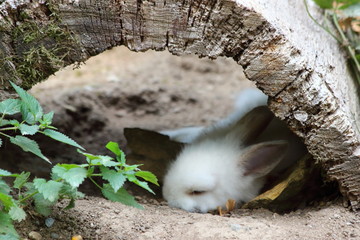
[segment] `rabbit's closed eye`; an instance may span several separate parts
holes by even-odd
[[[193,196],[202,195],[207,193],[207,191],[196,190],[192,190],[192,191],[187,192],[187,194]]]

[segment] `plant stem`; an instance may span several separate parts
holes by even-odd
[[[34,193],[28,195],[20,200],[20,203],[22,203],[35,195],[39,193],[39,191],[35,191]]]
[[[354,75],[356,76],[358,82],[360,83],[359,72],[360,74],[360,65],[356,57],[355,52],[355,51],[351,45],[348,38],[346,36],[342,30],[338,22],[338,19],[336,14],[333,14],[333,22],[338,32],[341,37],[343,45],[350,56],[352,60],[353,64],[355,68],[355,72],[357,72],[358,73]]]
[[[324,30],[330,35],[337,41],[340,43],[342,43],[342,41],[336,36],[327,28],[323,26],[323,25],[318,22],[317,21],[311,14],[308,7],[307,0],[303,0],[305,7],[307,13],[309,17],[313,20],[315,24],[322,28]]]
[[[4,128],[0,129],[0,131],[5,131],[14,130],[18,130],[18,127],[7,127],[9,128]]]
[[[88,177],[98,188],[103,189],[98,183],[97,185],[97,182],[90,176]]]
[[[0,135],[6,136],[6,137],[10,138],[12,137],[8,135],[4,133],[3,134],[0,130]]]

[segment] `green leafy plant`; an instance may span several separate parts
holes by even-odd
[[[85,157],[84,164],[57,164],[52,168],[50,180],[39,178],[30,179],[30,172],[15,174],[0,168],[0,240],[5,239],[9,240],[20,239],[13,225],[13,221],[23,221],[26,217],[26,208],[32,204],[38,213],[47,216],[51,214],[52,206],[62,199],[70,199],[65,209],[73,207],[76,199],[83,197],[82,193],[78,191],[78,187],[87,177],[99,188],[107,199],[138,208],[144,208],[124,189],[124,184],[127,180],[139,186],[154,194],[147,182],[159,185],[156,176],[147,171],[141,171],[138,165],[127,165],[124,153],[115,142],[110,142],[105,146],[116,156],[114,157],[86,153],[84,148],[65,135],[59,132],[51,125],[54,112],[44,114],[42,108],[37,100],[17,85],[11,83],[21,99],[8,99],[0,102],[0,135],[9,139],[11,143],[19,146],[24,150],[32,153],[50,163],[48,158],[43,155],[37,143],[24,135],[33,135],[37,133],[43,134],[58,141],[77,147],[79,153]],[[19,113],[22,117],[22,121],[8,118]],[[18,134],[14,136],[8,135],[9,130]],[[95,179],[102,178],[102,187]]]
[[[73,140],[65,135],[57,131],[55,127],[51,126],[54,113],[51,112],[44,114],[41,105],[34,97],[18,86],[11,82],[10,82],[12,86],[19,95],[20,99],[8,99],[0,102],[0,136],[10,139],[10,142],[21,147],[23,151],[30,152],[47,161],[50,163],[49,159],[43,155],[37,143],[33,140],[24,135],[33,135],[37,133],[43,134],[58,141],[83,149],[85,148],[82,147]],[[21,122],[15,119],[10,119],[7,117],[20,113],[23,117]],[[20,135],[12,136],[5,133],[10,131],[13,132],[20,132]],[[0,138],[0,148],[3,141]]]
[[[310,14],[307,3],[307,0],[304,1],[308,14],[313,21],[331,35],[335,39],[339,42],[340,46],[344,48],[348,55],[349,61],[350,66],[355,77],[360,84],[360,35],[359,37],[360,29],[360,0],[314,0],[315,3],[324,10],[325,20],[325,24],[321,24]],[[331,23],[334,27],[330,27]]]

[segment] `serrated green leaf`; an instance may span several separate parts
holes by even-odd
[[[42,120],[43,124],[47,125],[51,125],[53,119],[54,113],[53,111],[52,111],[48,113],[43,115],[43,116]]]
[[[159,186],[158,180],[156,176],[152,173],[148,171],[139,171],[135,173],[135,177],[136,176],[143,178],[143,179],[156,185]]]
[[[23,110],[26,115],[27,111],[27,110],[32,114],[35,120],[36,121],[37,121],[42,117],[43,113],[42,107],[41,106],[39,102],[31,95],[23,89],[12,82],[10,80],[10,83],[15,90],[18,94],[22,102],[21,112],[23,113]],[[22,117],[28,117],[26,116],[22,115],[24,116]]]
[[[92,162],[91,163],[91,165],[103,165],[109,167],[115,166],[119,166],[121,164],[116,162],[115,162],[112,157],[108,156],[99,155],[95,155],[88,153],[86,153],[78,149],[78,152],[85,156],[88,163]]]
[[[126,177],[120,172],[115,171],[102,166],[101,168],[100,166],[100,170],[102,174],[102,178],[105,180],[107,180],[115,192],[116,192],[122,187],[126,180]]]
[[[30,152],[45,160],[50,163],[49,159],[43,155],[38,145],[35,141],[23,136],[17,136],[13,137],[10,137],[10,141],[14,144],[19,146],[26,152]]]
[[[10,215],[1,211],[0,212],[0,240],[19,240],[20,238],[15,229],[11,219]]]
[[[74,188],[70,185],[66,183],[66,185],[65,183],[60,191],[60,194],[63,198],[63,196],[67,196],[67,198],[74,199],[78,199],[83,198],[86,196],[83,193],[78,191],[77,188]]]
[[[67,169],[66,168],[61,166],[62,165],[56,165],[56,166],[52,168],[52,172],[61,178],[68,183],[74,188],[76,188],[86,179],[87,175],[87,170],[83,168],[75,167],[74,167]]]
[[[128,180],[128,181],[132,182],[141,187],[145,189],[155,195],[155,194],[151,188],[149,187],[147,182],[144,182],[137,179],[136,176],[132,175],[126,175],[126,176]]]
[[[110,142],[107,143],[106,148],[108,149],[116,155],[121,155],[122,153],[122,152],[119,147],[118,143],[110,141]]]
[[[21,132],[22,135],[33,135],[38,132],[39,128],[39,126],[35,125],[30,125],[32,126],[25,124],[20,124],[19,128]]]
[[[134,170],[138,169],[138,167],[144,165],[142,164],[136,164],[134,165],[128,165],[124,166],[124,170],[128,172],[130,172]]]
[[[98,159],[100,159],[100,158],[99,156],[84,152],[79,149],[77,149],[78,153],[82,154],[83,155],[87,158],[87,162]]]
[[[51,201],[49,202],[54,202],[58,199],[59,195],[59,193],[63,185],[63,183],[54,181],[52,180],[46,181],[45,179],[39,178],[38,179],[34,179],[33,184],[34,182],[34,186],[39,192],[39,193],[43,195],[44,199]]]
[[[21,124],[16,120],[8,120],[4,119],[0,122],[0,126],[4,126],[9,125],[18,126]]]
[[[22,172],[20,175],[15,178],[13,187],[19,189],[21,189],[28,180],[30,176],[30,173],[28,172]]]
[[[119,163],[114,161],[112,157],[106,156],[98,155],[99,158],[92,161],[92,165],[102,165],[107,167],[111,167],[118,166],[121,164]]]
[[[9,216],[10,214],[11,219],[19,222],[23,220],[25,220],[26,216],[26,214],[24,210],[18,206],[16,205],[15,205],[11,207],[9,211]]]
[[[33,196],[35,206],[35,210],[42,215],[46,217],[50,215],[52,212],[52,206],[57,202],[52,202],[46,199],[45,199],[43,195],[38,193]]]
[[[143,209],[143,205],[142,207],[139,203],[137,203],[133,196],[128,193],[124,188],[122,188],[116,192],[114,192],[113,188],[109,185],[111,184],[104,184],[102,191],[103,195],[108,199],[112,201],[119,202],[126,205],[136,207],[136,208]]]
[[[0,169],[0,176],[4,176],[2,177],[6,176],[4,177],[8,176],[11,176],[12,174],[12,173],[6,170],[2,169]]]
[[[9,209],[14,205],[13,200],[13,198],[9,195],[5,194],[1,192],[0,193],[0,202],[2,203],[5,208],[5,209]]]
[[[73,146],[77,147],[83,150],[85,149],[69,137],[64,134],[61,133],[57,131],[51,129],[47,129],[42,132],[42,133],[47,136],[53,139],[67,144]]]
[[[32,125],[32,124],[36,124],[37,123],[36,116],[35,116],[31,113],[29,109],[25,108],[28,107],[24,104],[21,104],[21,109],[20,107],[21,111],[22,117],[25,122]]]
[[[4,180],[0,178],[0,193],[2,193],[6,195],[8,195],[10,193],[11,189],[8,185]]]
[[[320,7],[326,9],[331,9],[332,7],[333,0],[314,0],[315,3]]]
[[[16,99],[7,99],[1,102],[0,103],[0,113],[6,115],[12,115],[20,112],[20,100]]]

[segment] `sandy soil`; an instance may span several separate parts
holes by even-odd
[[[78,70],[67,69],[58,73],[45,82],[33,88],[32,93],[36,95],[47,109],[56,111],[55,125],[75,139],[93,153],[97,154],[104,153],[104,146],[109,140],[120,142],[122,147],[127,148],[121,131],[125,127],[139,127],[158,130],[183,126],[209,124],[231,112],[233,98],[243,87],[254,86],[244,78],[240,67],[228,59],[220,59],[213,61],[192,56],[175,57],[165,52],[133,53],[124,48],[116,48],[91,59]],[[43,218],[32,216],[18,226],[19,231],[25,236],[32,231],[39,232],[44,239],[69,239],[74,235],[79,234],[85,239],[306,239],[360,239],[360,214],[351,212],[344,207],[341,198],[331,202],[321,202],[311,207],[306,207],[284,215],[280,215],[266,210],[246,210],[238,209],[224,217],[208,214],[187,213],[181,210],[169,208],[160,196],[141,195],[136,198],[145,206],[145,210],[136,209],[95,197],[90,197],[77,201],[75,208],[68,211],[61,211],[62,202],[57,206],[51,218],[56,220],[51,227],[46,227]],[[54,162],[65,162],[74,161],[73,152],[57,144],[47,143],[45,154],[51,157]],[[32,167],[35,172],[45,175],[50,166],[37,164],[32,161],[20,164],[19,168],[28,169]]]

